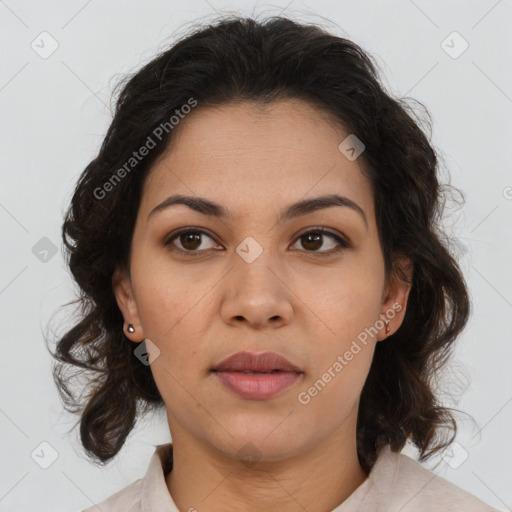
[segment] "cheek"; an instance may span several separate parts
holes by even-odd
[[[308,298],[306,303],[317,316],[323,325],[321,338],[335,345],[339,349],[343,348],[343,343],[355,337],[366,328],[372,326],[379,317],[381,306],[381,300],[383,283],[378,274],[367,271],[358,271],[357,266],[350,271],[343,272],[326,282],[320,287],[309,287]]]
[[[308,304],[320,320],[311,349],[309,361],[310,374],[304,386],[309,387],[314,386],[306,399],[312,398],[319,405],[327,406],[329,402],[350,404],[356,399],[362,388],[370,367],[377,338],[376,322],[380,319],[382,284],[379,275],[368,272],[357,272],[355,266],[353,272],[347,272],[336,282],[331,281],[328,289],[312,290]],[[314,399],[317,393],[319,398]]]
[[[150,251],[141,251],[132,259],[132,279],[137,308],[145,335],[156,340],[162,340],[172,337],[175,330],[180,328],[183,319],[187,320],[195,314],[195,309],[207,292],[196,280],[191,279],[191,269],[185,270],[178,265],[172,263],[164,251],[156,255]]]

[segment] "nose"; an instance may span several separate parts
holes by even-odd
[[[262,329],[270,327],[276,328],[281,327],[289,323],[294,312],[292,302],[294,295],[287,284],[286,279],[275,269],[276,265],[269,266],[270,260],[264,256],[265,252],[255,261],[248,263],[241,258],[234,262],[234,267],[227,276],[223,284],[224,288],[220,308],[220,313],[224,322],[233,326],[239,326],[244,323],[254,329]]]

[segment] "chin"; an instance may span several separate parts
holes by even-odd
[[[247,426],[247,428],[239,430],[231,427],[229,431],[231,435],[227,434],[220,440],[210,440],[210,443],[219,451],[229,458],[248,461],[248,463],[258,462],[272,462],[285,460],[307,450],[308,446],[307,441],[299,438],[295,435],[291,436],[289,431],[279,432],[278,422],[271,425],[267,424],[264,429],[257,428],[253,425]],[[297,426],[296,431],[301,431]]]

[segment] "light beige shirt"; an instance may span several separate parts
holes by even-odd
[[[428,470],[415,460],[403,454],[392,452],[388,445],[381,453],[367,479],[341,504],[331,512],[451,512],[455,511],[466,512],[498,512],[469,493]],[[95,506],[87,508],[81,512],[192,512],[196,510],[193,506],[180,511],[174,502],[166,486],[164,467],[169,472],[172,467],[172,443],[157,446],[151,459],[145,476],[126,487]],[[200,505],[196,504],[197,512],[200,512]]]

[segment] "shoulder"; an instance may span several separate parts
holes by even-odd
[[[483,502],[470,493],[425,468],[418,462],[407,455],[391,451],[388,446],[382,452],[371,474],[376,493],[387,506],[386,510],[401,510],[401,512],[430,512],[442,510],[448,512],[496,512],[498,511]]]
[[[142,512],[145,510],[161,510],[178,511],[168,492],[165,481],[165,473],[169,471],[172,467],[172,443],[166,444],[157,446],[151,458],[145,476],[139,479],[112,495],[104,501],[86,509],[80,512],[96,512],[100,510],[104,512]]]
[[[96,512],[100,510],[103,512],[118,512],[122,510],[124,512],[138,512],[142,511],[141,502],[141,491],[143,483],[143,479],[139,479],[112,495],[104,501],[81,511],[82,512]]]

